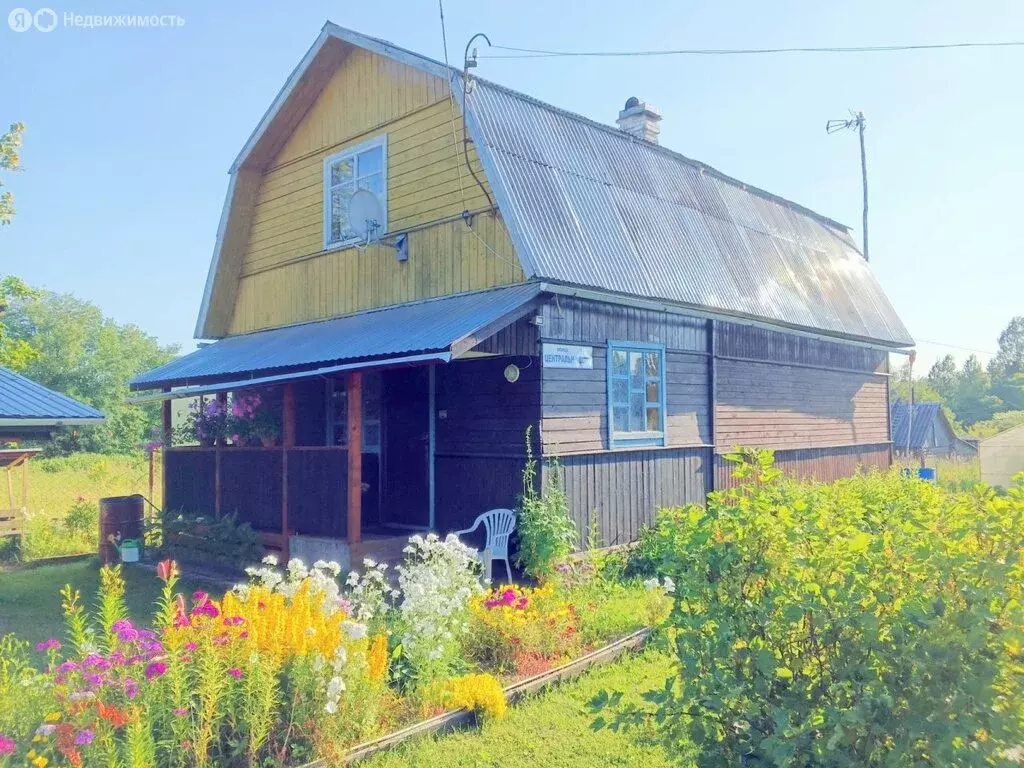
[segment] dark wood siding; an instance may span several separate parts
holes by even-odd
[[[853,475],[858,469],[869,470],[873,468],[884,470],[890,466],[889,444],[801,449],[775,452],[775,465],[785,473],[798,479],[812,479],[827,482]],[[719,489],[734,487],[737,483],[733,475],[734,465],[719,455],[716,459],[715,474],[715,487]]]
[[[708,445],[710,441],[707,340],[706,321],[663,312],[636,309],[573,299],[561,299],[547,303],[543,309],[542,341],[579,344],[593,347],[593,370],[542,368],[542,437],[545,454],[563,456],[608,450],[607,401],[607,341],[612,340],[665,344],[665,353],[667,445],[673,447]]]
[[[239,521],[249,522],[254,529],[277,532],[281,530],[282,488],[282,451],[256,448],[226,448],[221,451],[221,514],[236,514]]]
[[[289,526],[296,534],[345,538],[347,522],[347,450],[330,448],[321,450],[297,449],[288,451]],[[280,512],[278,511],[276,529],[280,529]],[[368,459],[368,454],[363,454],[364,461]]]
[[[601,546],[610,546],[635,540],[641,528],[652,522],[657,509],[691,503],[703,503],[706,495],[706,479],[710,474],[711,449],[689,448],[606,452],[565,457],[560,462],[562,480],[581,539],[578,543],[581,548],[592,525],[596,523]],[[549,482],[554,469],[550,464],[544,468],[545,482]]]
[[[215,470],[212,450],[185,448],[166,450],[164,455],[166,488],[165,486],[164,505],[166,510],[193,513],[211,513],[214,508]]]
[[[883,444],[889,439],[887,356],[880,351],[728,323],[716,323],[716,374],[715,443],[719,453],[739,445],[785,450]]]
[[[533,426],[535,443],[540,411],[540,364],[536,357],[517,356],[460,360],[437,368],[435,386],[435,524],[443,532],[466,527],[480,513],[495,507],[515,508],[521,489],[521,475],[525,460],[525,434],[527,426]],[[511,361],[521,368],[520,377],[516,383],[507,382],[502,372]]]

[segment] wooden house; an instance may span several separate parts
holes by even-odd
[[[977,448],[966,440],[958,436],[952,424],[939,403],[929,402],[910,404],[898,401],[892,403],[891,412],[893,446],[895,454],[902,457],[918,457],[923,459],[928,457],[971,458],[977,456]]]
[[[580,531],[596,523],[604,545],[630,541],[660,506],[695,501],[732,480],[721,454],[740,444],[776,449],[778,464],[797,475],[831,478],[891,462],[888,352],[913,343],[844,225],[657,145],[657,110],[630,98],[614,127],[595,122],[374,38],[328,24],[287,81],[230,169],[230,182],[195,336],[215,342],[132,381],[151,398],[212,397],[259,387],[282,418],[281,447],[173,447],[166,452],[165,497],[170,508],[237,513],[265,532],[268,543],[301,554],[355,555],[386,546],[397,530],[458,530],[488,508],[516,506],[525,458],[525,430],[531,426],[537,455],[557,457]],[[346,204],[356,189],[372,191],[384,217],[372,242],[355,236]]]

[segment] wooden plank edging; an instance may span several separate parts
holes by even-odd
[[[508,703],[515,703],[532,694],[537,693],[555,684],[578,676],[594,666],[610,663],[625,653],[635,651],[643,647],[653,632],[652,627],[645,627],[612,643],[553,669],[510,685],[504,689]],[[415,738],[448,730],[475,721],[475,713],[466,709],[458,709],[427,719],[354,747],[345,755],[344,764],[351,764]],[[328,768],[325,759],[303,764],[300,768]]]

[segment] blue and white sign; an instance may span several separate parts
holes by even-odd
[[[543,366],[551,368],[584,369],[593,369],[593,348],[589,346],[582,346],[547,343],[543,343],[542,349]]]

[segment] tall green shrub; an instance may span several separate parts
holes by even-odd
[[[1024,743],[1021,688],[1024,681],[1024,610],[1021,603],[1024,580],[1024,486],[1001,498],[986,490],[959,495],[914,479],[876,473],[826,485],[797,483],[781,477],[767,453],[745,453],[739,473],[751,481],[740,488],[712,494],[706,509],[695,506],[669,513],[666,525],[655,527],[650,551],[659,553],[658,570],[674,579],[677,599],[669,621],[678,667],[663,689],[645,695],[651,709],[619,712],[615,722],[627,725],[653,719],[663,738],[675,748],[691,742],[699,766],[975,766],[1005,764],[1007,751]]]
[[[531,440],[532,428],[528,427],[526,433],[526,451],[527,459],[523,474],[523,491],[517,523],[517,532],[519,543],[517,562],[527,575],[542,581],[551,577],[557,564],[572,552],[577,540],[578,532],[570,512],[568,498],[561,484],[560,469],[556,458],[552,460],[553,472],[549,473],[547,487],[539,490],[536,474],[537,463],[534,457]]]

